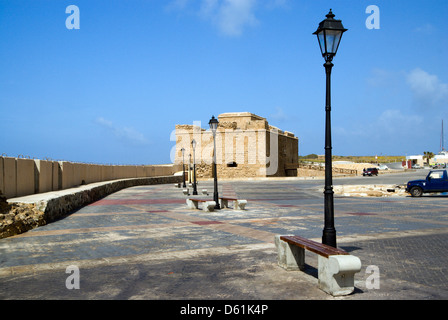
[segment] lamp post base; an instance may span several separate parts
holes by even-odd
[[[322,243],[333,247],[336,248],[336,231],[335,229],[329,230],[325,230],[324,228],[322,238]]]
[[[214,209],[220,210],[219,200],[215,200],[216,205],[215,205]]]

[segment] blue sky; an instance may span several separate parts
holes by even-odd
[[[343,36],[332,72],[332,115],[333,155],[408,155],[439,151],[442,119],[448,133],[448,81],[446,59],[448,44],[446,17],[448,0],[332,0],[126,0],[0,0],[0,96],[1,128],[0,152],[15,157],[22,155],[36,158],[108,164],[152,164],[171,163],[170,152],[175,143],[170,138],[176,124],[190,124],[199,120],[206,129],[211,116],[227,112],[251,112],[266,118],[270,124],[292,132],[299,138],[299,154],[324,154],[325,98],[325,72],[316,37],[312,34],[330,9],[348,30]],[[79,7],[79,29],[68,29],[65,22],[71,15],[65,11],[70,4]],[[379,10],[379,29],[367,29],[366,22],[373,12],[365,13],[368,5],[376,5]]]

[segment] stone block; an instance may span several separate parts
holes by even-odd
[[[53,163],[50,161],[41,160],[35,159],[34,161],[35,163],[36,175],[36,188],[35,193],[42,193],[46,192],[53,191]]]
[[[136,174],[137,178],[145,177],[146,175],[145,169],[144,166],[137,166],[136,169]]]
[[[216,205],[216,202],[214,201],[206,201],[208,202],[203,202],[203,211],[208,212],[213,212]]]
[[[247,203],[247,200],[238,200],[234,201],[234,209],[244,210]]]
[[[4,194],[4,158],[2,157],[0,157],[0,195],[3,194]]]
[[[59,189],[59,175],[60,177],[59,163],[56,161],[52,161],[52,191],[60,190]]]
[[[35,188],[35,167],[34,160],[30,159],[26,159],[18,158],[16,161],[17,168],[16,181],[16,197],[24,196],[27,195],[34,194]]]
[[[191,209],[198,209],[198,203],[197,201],[193,201],[190,199],[186,199],[186,203],[188,208]]]
[[[358,257],[350,255],[332,255],[327,258],[319,255],[318,258],[318,287],[322,290],[334,296],[339,296],[351,294],[354,290],[354,275],[361,270],[361,262]]]
[[[64,161],[60,161],[59,163],[60,169],[61,189],[66,189],[72,187],[74,183],[74,171],[73,164],[69,162]]]
[[[291,245],[284,241],[280,240],[281,235],[275,235],[275,244],[277,249],[278,259],[278,265],[286,270],[290,271],[305,270],[305,250],[302,248],[297,246]]]

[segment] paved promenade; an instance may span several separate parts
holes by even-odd
[[[323,227],[323,180],[275,179],[277,180],[220,181],[220,194],[249,200],[245,210],[224,209],[213,212],[187,209],[183,190],[170,185],[139,186],[121,190],[74,212],[65,218],[17,236],[0,240],[0,299],[220,299],[304,300],[448,299],[448,196],[369,198],[352,198],[335,196],[335,223],[338,239],[338,246],[361,258],[362,268],[355,278],[355,292],[348,296],[335,298],[317,289],[317,256],[307,252],[305,272],[286,271],[277,266],[274,239],[275,234],[294,234],[320,241]],[[377,266],[380,276],[379,289],[369,289],[366,281],[371,274],[365,271],[369,265]],[[79,271],[80,289],[67,289],[66,282],[71,275],[68,266],[76,266]],[[199,194],[204,187],[211,193],[200,198],[212,198],[212,181],[200,182]]]

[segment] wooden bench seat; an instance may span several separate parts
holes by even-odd
[[[341,249],[332,247],[327,245],[316,242],[299,236],[281,236],[280,239],[290,244],[296,245],[320,255],[328,258],[331,255],[347,255],[350,254]]]
[[[244,210],[247,203],[247,200],[238,199],[234,198],[226,197],[219,197],[220,205],[221,208],[229,208],[228,203],[230,202],[228,201],[233,201],[234,206],[232,207],[235,209]]]
[[[275,244],[277,249],[279,266],[287,270],[305,270],[305,249],[318,254],[318,287],[324,291],[334,296],[338,296],[350,294],[354,291],[354,274],[361,270],[361,262],[359,258],[351,255],[344,250],[336,248],[295,235],[275,235]]]

